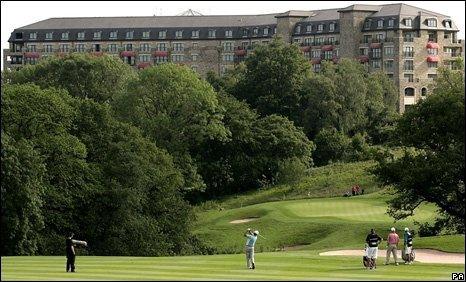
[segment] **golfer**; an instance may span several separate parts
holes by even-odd
[[[399,265],[397,261],[397,250],[399,241],[399,237],[394,227],[392,227],[387,239],[387,250],[385,266],[389,264],[390,257],[390,253],[393,253],[394,261],[395,261],[395,265]]]
[[[250,228],[249,227],[244,235],[246,237],[247,237],[245,249],[246,254],[247,266],[250,269],[255,269],[254,252],[254,247],[257,240],[257,237],[259,233],[257,230],[253,232],[252,233]]]
[[[366,238],[366,242],[368,245],[367,252],[367,256],[370,261],[370,269],[376,268],[376,262],[378,251],[378,246],[383,239],[377,234],[376,233],[374,229],[371,229],[370,234],[368,234]]]
[[[79,245],[87,246],[87,242],[83,241],[75,240],[73,238],[74,234],[72,232],[69,237],[66,238],[66,255],[67,259],[66,266],[66,272],[75,272],[75,260],[76,254],[74,246]]]
[[[410,229],[406,227],[404,230],[404,252],[408,259],[405,262],[405,264],[412,264],[413,262],[411,256],[412,252],[413,240],[413,236],[409,230]]]

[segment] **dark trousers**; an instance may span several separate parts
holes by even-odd
[[[73,254],[67,254],[66,271],[67,272],[69,272],[71,269],[71,272],[75,272],[75,257],[77,257]]]

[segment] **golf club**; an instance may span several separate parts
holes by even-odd
[[[260,237],[266,240],[267,240],[265,237],[259,234],[258,234]]]

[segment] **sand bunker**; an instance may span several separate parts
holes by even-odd
[[[255,218],[248,218],[236,220],[230,221],[231,224],[237,224],[244,223],[252,221],[259,219],[258,217],[253,217]]]
[[[437,263],[460,264],[465,264],[465,253],[449,253],[435,250],[425,249],[415,249],[415,260],[424,263]],[[318,255],[327,256],[333,256],[337,255],[342,256],[363,256],[364,252],[363,250],[340,250],[338,251],[330,251],[321,253]],[[379,248],[378,257],[386,258],[386,249]],[[401,256],[401,252],[402,251],[398,250],[398,259],[402,263]],[[393,263],[393,257],[391,257],[389,262]]]

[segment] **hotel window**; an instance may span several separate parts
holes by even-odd
[[[47,44],[48,45],[44,45],[44,50],[46,53],[50,53],[53,52],[53,45]]]
[[[199,30],[193,30],[192,33],[191,37],[194,38],[199,38]]]
[[[225,33],[225,37],[232,37],[232,30],[226,30]]]
[[[76,52],[85,52],[85,44],[76,44]]]
[[[30,40],[34,40],[37,39],[37,32],[34,32],[29,34],[29,38]]]
[[[174,43],[173,45],[174,51],[176,51],[181,52],[179,51],[184,51],[184,44],[182,43]]]
[[[394,19],[389,19],[388,22],[388,27],[394,27]]]
[[[438,49],[430,48],[428,48],[427,51],[428,54],[431,55],[438,55]]]
[[[223,50],[226,51],[233,51],[233,43],[231,42],[224,42],[223,45]]]
[[[327,60],[332,59],[333,53],[333,51],[324,51],[324,59],[325,59]]]
[[[163,30],[165,31],[159,31],[158,33],[158,37],[161,39],[165,39],[166,37],[166,35],[167,31]]]
[[[224,54],[223,57],[223,61],[228,62],[234,61],[233,60],[234,56],[231,54]]]
[[[142,38],[147,39],[149,39],[150,35],[150,31],[143,31],[142,34]]]
[[[394,47],[384,47],[384,55],[387,56],[393,56],[394,54]]]
[[[330,23],[329,26],[329,31],[332,32],[335,30],[335,23]]]
[[[306,32],[308,33],[312,32],[312,25],[310,24],[306,26]]]
[[[437,68],[438,67],[438,63],[436,62],[428,62],[428,67],[431,68]]]
[[[172,61],[175,62],[180,62],[184,61],[184,55],[178,54],[174,55],[172,55]]]
[[[146,54],[142,54],[144,55],[139,55],[139,62],[150,62],[150,55]]]
[[[256,36],[258,35],[258,28],[254,28],[253,31],[253,35]]]
[[[383,19],[379,19],[377,22],[377,28],[383,28],[384,20]]]
[[[429,19],[427,19],[427,26],[430,27],[437,27],[437,20],[433,18]]]
[[[154,62],[157,64],[164,63],[168,62],[168,57],[166,56],[157,56],[156,58],[155,56]]]
[[[319,24],[317,28],[318,33],[319,32],[322,32],[324,29],[324,25],[323,24]]]
[[[451,22],[447,20],[444,22],[446,28],[451,28]]]
[[[175,31],[175,37],[178,38],[182,38],[183,34],[183,31],[182,30],[179,30]]]
[[[27,48],[29,52],[36,52],[37,51],[36,46],[37,45],[28,45],[28,48]]]
[[[191,69],[195,72],[197,72],[198,68],[197,66],[191,66]]]
[[[403,49],[403,56],[406,57],[413,57],[414,55],[414,47],[410,46],[405,46]]]
[[[380,60],[372,60],[372,68],[379,68],[381,67],[381,63]]]
[[[293,42],[298,44],[302,41],[301,40],[300,38],[296,38],[292,40],[294,41]]]
[[[208,33],[208,37],[211,38],[215,38],[216,36],[216,30],[209,30]]]
[[[247,49],[249,45],[249,42],[242,42],[242,47],[243,49]]]
[[[275,28],[274,26],[273,34],[276,34],[277,32],[276,26]]]
[[[249,36],[248,35],[248,29],[243,29],[243,37]]]
[[[85,32],[78,32],[77,37],[78,40],[81,40],[85,38]]]
[[[444,53],[451,54],[453,49],[451,48],[444,47]]]
[[[394,61],[392,60],[385,60],[384,63],[384,69],[388,71],[393,70]]]
[[[157,46],[157,51],[167,51],[167,47],[166,43],[158,43]]]
[[[101,39],[101,33],[103,32],[99,31],[98,32],[94,32],[93,37],[95,39]]]
[[[198,54],[192,54],[192,61],[194,62],[198,61]]]
[[[319,72],[321,69],[321,64],[313,64],[313,69],[315,72]]]
[[[372,39],[372,35],[364,35],[364,43],[370,43],[371,39]]]
[[[126,39],[133,39],[133,37],[134,31],[130,31],[126,32]]]
[[[109,33],[111,34],[110,35],[109,38],[112,39],[116,39],[117,37],[117,31],[113,31]]]
[[[69,38],[69,32],[65,32],[63,33],[62,34],[61,39],[64,40],[68,40]]]
[[[295,28],[295,33],[298,34],[301,32],[301,26],[299,25],[298,24]]]
[[[386,36],[382,33],[378,34],[376,34],[376,38],[377,42],[383,42],[385,37]]]
[[[133,48],[132,44],[125,44],[125,51],[133,51],[133,49],[132,46]]]
[[[192,48],[195,49],[199,48],[198,47],[198,43],[197,42],[193,42],[192,44]]]
[[[62,52],[69,52],[69,44],[60,44],[59,47],[59,51]]]
[[[315,38],[315,41],[316,45],[322,45],[324,41],[324,38],[322,37],[319,37]]]
[[[404,79],[405,79],[409,82],[414,82],[414,75],[412,74],[404,74]]]
[[[109,44],[109,46],[108,44],[109,52],[113,52],[114,53],[118,51],[117,44]]]
[[[269,28],[264,28],[263,31],[263,35],[266,36],[269,34]]]
[[[146,43],[142,43],[144,44],[140,44],[140,51],[146,52],[150,51],[150,44]]]
[[[371,24],[371,21],[367,20],[369,21],[365,21],[364,26],[365,29],[369,29]]]
[[[335,42],[335,37],[329,37],[328,39],[327,37],[328,44],[333,45]]]
[[[360,55],[364,55],[367,56],[369,52],[369,48],[360,48],[360,52],[359,53]]]
[[[311,40],[314,38],[304,38],[304,45],[307,46],[311,46],[311,45],[313,41]]]
[[[311,57],[314,58],[320,58],[321,56],[321,50],[311,50]]]
[[[47,40],[51,40],[53,37],[53,32],[49,32],[47,33],[46,34],[45,40],[46,39]]]
[[[412,19],[410,18],[405,18],[404,21],[405,26],[410,27],[412,27]]]
[[[379,48],[374,48],[376,49],[372,49],[372,57],[375,58],[380,58],[381,56],[381,49]]]
[[[404,65],[403,69],[406,71],[413,71],[414,69],[414,61],[412,60],[406,60],[404,61]]]

